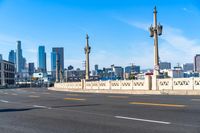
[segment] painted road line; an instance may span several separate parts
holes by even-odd
[[[17,96],[19,94],[13,93],[11,95]]]
[[[158,106],[169,107],[180,107],[181,108],[186,107],[186,105],[176,104],[167,104],[153,103],[139,102],[129,102],[129,104],[140,105],[154,106]]]
[[[85,99],[73,98],[64,98],[64,100],[68,100],[81,101],[85,101]]]
[[[200,101],[200,99],[191,99],[191,101]]]
[[[107,97],[114,98],[128,98],[128,96],[109,96]]]
[[[47,95],[51,93],[45,92],[42,94],[47,94]]]
[[[0,100],[0,102],[7,103],[9,103],[9,101],[4,100]]]
[[[3,93],[7,95],[9,93]]]
[[[50,107],[39,105],[33,105],[33,107],[38,108],[42,108],[49,109],[53,109]]]
[[[65,94],[68,96],[80,96],[77,94]]]
[[[163,124],[167,124],[167,125],[171,124],[171,122],[159,121],[155,120],[143,119],[137,118],[127,117],[119,116],[115,116],[115,118],[124,119],[138,121],[147,122],[154,123]]]
[[[30,95],[27,97],[36,98],[41,97],[39,96],[34,95]]]

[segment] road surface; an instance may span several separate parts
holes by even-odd
[[[200,96],[175,96],[161,95],[157,96],[153,95],[131,95],[109,94],[95,94],[83,93],[61,92],[50,91],[45,88],[21,88],[17,89],[0,89],[0,132],[3,133],[200,133]]]

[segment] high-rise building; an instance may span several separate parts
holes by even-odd
[[[21,45],[21,41],[17,41],[17,45],[16,56],[16,69],[18,73],[22,72],[23,66],[24,65],[23,60],[22,52]]]
[[[15,54],[14,50],[12,50],[9,52],[8,61],[9,61],[15,64],[16,62],[16,52]]]
[[[3,59],[3,56],[4,55],[0,54],[0,61],[4,60]]]
[[[98,71],[98,64],[95,64],[94,68],[95,66],[95,71]]]
[[[160,70],[169,69],[171,69],[171,63],[169,62],[160,62],[159,64]]]
[[[22,68],[23,70],[27,69],[26,58],[24,56],[22,59]]]
[[[38,51],[38,67],[39,71],[44,72],[46,72],[46,57],[45,46],[39,46]]]
[[[198,55],[195,55],[194,60],[194,68],[196,72],[200,72],[200,54],[196,54]]]
[[[54,72],[56,71],[56,52],[51,52],[51,71]]]
[[[58,56],[58,60],[59,64],[58,65],[59,69],[64,70],[64,48],[62,47],[54,47],[56,48],[52,48],[51,58],[51,62],[52,66],[51,65],[52,71],[55,71],[56,69],[56,56]]]
[[[192,63],[185,63],[187,64],[183,64],[183,71],[186,72],[190,71],[194,71],[194,64]]]
[[[35,68],[34,63],[29,63],[28,65],[28,69],[29,75],[33,75],[34,71],[35,73]]]

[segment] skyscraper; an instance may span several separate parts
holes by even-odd
[[[29,75],[33,75],[33,74],[35,70],[35,68],[34,63],[29,63],[28,65],[28,69]]]
[[[15,54],[14,50],[12,50],[9,52],[8,61],[9,61],[13,63],[16,63],[16,52]]]
[[[16,56],[16,69],[18,73],[21,72],[22,72],[23,66],[23,61],[22,52],[21,45],[21,41],[17,41],[17,45]]]
[[[98,71],[98,64],[95,64],[94,68],[95,66],[95,71]]]
[[[46,57],[45,46],[39,46],[38,49],[38,67],[39,71],[44,72],[46,72]]]
[[[200,54],[197,54],[194,58],[194,68],[196,72],[200,72]]]
[[[4,60],[3,59],[3,57],[1,53],[0,55],[0,61]]]
[[[23,70],[27,69],[26,58],[24,57],[22,57],[22,68]]]
[[[53,72],[54,71],[56,70],[56,54],[58,56],[59,64],[59,68],[63,70],[64,70],[64,48],[62,47],[54,47],[56,48],[52,48],[51,58],[52,57],[51,59],[52,63],[52,68],[51,66]]]
[[[54,47],[56,48],[52,48],[51,57],[51,67],[52,75],[55,79],[56,75],[56,65],[57,67],[56,63],[58,63],[58,68],[59,71],[63,71],[64,69],[64,48],[62,47]],[[57,61],[58,58],[58,62]]]
[[[51,71],[54,72],[56,71],[56,52],[51,52]]]

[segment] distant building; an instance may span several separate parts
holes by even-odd
[[[132,65],[134,66],[129,66],[125,67],[125,73],[140,73],[140,66]]]
[[[3,59],[3,57],[1,53],[0,55],[0,61],[4,60]]]
[[[160,70],[169,69],[171,69],[171,63],[169,62],[160,62],[159,64]]]
[[[21,45],[21,41],[17,41],[17,45],[16,56],[16,70],[18,73],[22,72],[23,66],[24,65],[23,61],[22,50]]]
[[[73,70],[74,68],[71,64],[69,67],[68,65],[68,70]]]
[[[190,71],[194,71],[194,64],[192,63],[185,63],[187,64],[183,64],[183,71],[186,72]]]
[[[97,64],[96,63],[94,67],[96,72],[97,70],[98,72],[98,68],[99,69]]]
[[[120,66],[112,66],[112,67],[114,74],[115,78],[118,79],[124,79],[124,68],[123,68]]]
[[[167,76],[165,77],[174,78],[183,78],[184,77],[184,73],[182,69],[172,69],[174,70],[169,69],[165,69],[164,71],[163,69],[163,74],[164,72]]]
[[[52,77],[55,78],[56,76],[56,52],[51,52],[51,65]]]
[[[34,63],[29,63],[28,66],[28,72],[31,77],[35,71],[35,68]]]
[[[0,86],[13,85],[15,84],[15,68],[14,63],[8,61],[2,60],[0,62]]]
[[[25,59],[23,56],[22,61],[22,69],[23,71],[27,69],[26,57]]]
[[[56,75],[56,66],[57,58],[58,60],[58,70],[60,71],[64,71],[64,48],[62,47],[54,47],[56,48],[52,48],[51,57],[51,67],[52,75],[55,79]],[[58,58],[57,57],[58,55]]]
[[[94,73],[93,75],[96,76],[98,76],[100,80],[115,80],[124,79],[124,68],[120,67],[122,66],[117,66],[111,65],[111,67],[109,68],[103,68],[103,70],[98,69],[97,72],[97,74]]]
[[[199,77],[199,73],[197,72],[187,71],[189,72],[184,72],[184,78],[197,77]]]
[[[39,46],[38,49],[38,69],[40,72],[44,72],[45,74],[46,70],[46,57],[45,46]]]
[[[14,50],[12,50],[9,52],[8,61],[9,61],[15,64],[16,62],[16,52],[15,54]]]
[[[195,72],[200,72],[200,54],[197,54],[194,58],[194,66]]]
[[[77,81],[82,81],[80,80],[85,78],[85,70],[82,70],[78,69],[76,70],[65,70],[64,73],[64,80],[68,82]]]
[[[140,66],[132,65],[133,66],[129,66],[125,67],[125,71],[124,78],[127,79],[136,79],[136,77],[140,72]]]

